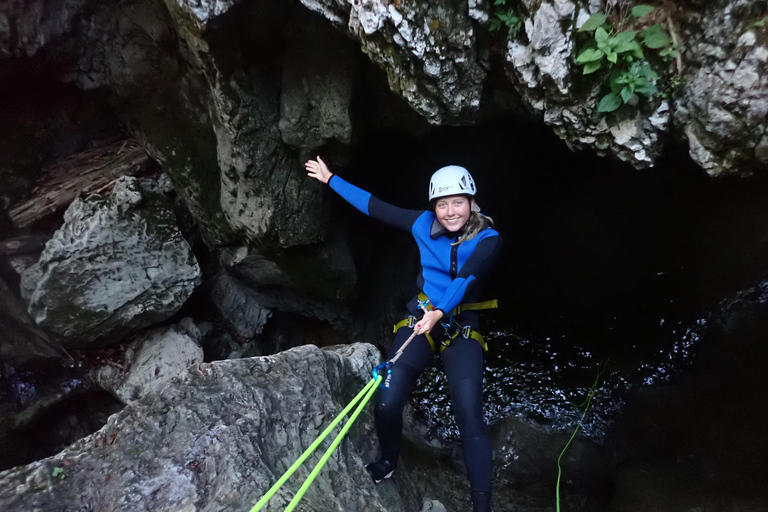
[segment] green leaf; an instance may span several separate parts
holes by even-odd
[[[61,474],[61,478],[63,478],[64,468],[58,467],[54,467],[52,474],[53,477],[59,477]]]
[[[623,71],[614,71],[610,76],[608,82],[610,88],[613,93],[619,94],[623,87],[622,83],[620,81],[624,73]]]
[[[647,97],[652,97],[658,91],[656,86],[653,82],[649,82],[642,85],[635,86],[635,92],[643,95]]]
[[[506,0],[495,0],[494,5],[498,6],[499,5],[504,5],[506,4]]]
[[[601,27],[600,27],[596,29],[595,34],[595,39],[598,43],[602,42],[606,42],[609,38],[609,36],[607,32]]]
[[[658,74],[653,70],[648,62],[644,62],[636,64],[640,64],[637,69],[638,74],[639,74],[651,81],[654,81],[658,79]]]
[[[607,60],[614,63],[614,64],[617,63],[617,59],[618,55],[616,52],[610,52],[606,54]]]
[[[491,18],[489,25],[489,29],[492,31],[497,31],[501,29],[502,23],[499,19],[495,18]]]
[[[616,110],[622,103],[621,97],[614,93],[609,93],[604,96],[600,101],[598,107],[598,112],[611,112]]]
[[[617,41],[618,44],[627,43],[631,41],[636,37],[637,31],[622,31],[614,36],[613,39]]]
[[[646,4],[640,4],[633,7],[631,11],[632,15],[637,18],[644,17],[655,9],[651,6]]]
[[[584,75],[593,73],[593,72],[599,70],[602,64],[602,61],[593,61],[585,64],[583,72]]]
[[[634,94],[634,88],[630,85],[623,88],[622,89],[620,95],[623,102],[625,103],[629,102],[629,101]]]
[[[618,53],[634,52],[637,49],[639,49],[639,44],[633,40],[628,42],[619,44],[614,50]]]
[[[586,32],[595,30],[600,27],[604,24],[607,18],[605,14],[599,12],[592,15],[584,24],[579,30],[581,32]]]
[[[581,64],[594,61],[601,59],[605,55],[600,49],[586,48],[576,59],[576,63]]]
[[[656,49],[664,47],[670,44],[671,40],[663,29],[661,24],[656,24],[646,29],[642,32],[643,42],[647,48]]]

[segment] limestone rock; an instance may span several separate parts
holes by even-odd
[[[0,15],[0,59],[11,56],[18,57],[35,55],[39,49],[70,31],[75,23],[77,15],[88,0],[34,0],[22,2],[4,2]]]
[[[29,310],[37,324],[72,345],[84,345],[99,339],[116,340],[130,332],[163,320],[174,314],[189,296],[200,280],[200,269],[190,247],[179,232],[174,215],[164,197],[144,189],[136,178],[120,178],[108,196],[91,196],[85,199],[77,199],[66,211],[63,225],[46,245],[38,265],[40,276],[29,299]]]
[[[222,320],[229,328],[235,336],[243,340],[248,340],[261,333],[264,326],[275,311],[296,314],[325,321],[339,333],[343,334],[348,339],[354,339],[359,333],[346,308],[291,289],[275,287],[258,287],[228,272],[221,272],[216,276],[212,291],[213,302],[220,311]],[[285,350],[288,346],[276,347],[277,350]]]
[[[599,101],[604,93],[602,83],[588,84],[592,78],[582,79],[580,68],[571,63],[575,57],[574,26],[580,26],[588,17],[588,12],[596,12],[600,6],[577,10],[574,3],[568,0],[558,0],[529,6],[531,13],[524,23],[528,43],[512,39],[508,42],[506,56],[507,74],[526,105],[549,126],[573,149],[588,147],[605,156],[613,155],[638,168],[651,167],[663,149],[661,136],[669,130],[670,107],[668,103],[656,100],[648,106],[632,111],[617,112],[609,118],[597,112]]]
[[[275,356],[215,362],[188,370],[157,394],[145,396],[113,415],[101,430],[73,444],[58,455],[0,473],[0,500],[8,510],[54,511],[88,509],[173,511],[192,510],[219,512],[248,510],[301,454],[370,378],[370,369],[379,362],[379,353],[370,345],[356,344],[327,352],[307,345]],[[362,465],[375,454],[371,409],[369,405],[350,431],[340,448],[335,451],[299,506],[305,511],[356,510],[397,512],[421,509],[422,499],[404,467],[398,487],[374,486]],[[320,454],[316,455],[273,497],[264,511],[283,510]]]
[[[286,26],[286,47],[283,61],[282,86],[280,97],[280,114],[279,127],[282,139],[288,145],[302,150],[303,154],[314,157],[310,152],[328,142],[335,141],[349,143],[352,135],[351,106],[353,83],[349,76],[354,76],[357,53],[351,42],[342,40],[343,34],[337,34],[329,41],[329,34],[316,24],[307,24],[299,16],[292,16]],[[330,53],[334,54],[333,60],[325,57]]]
[[[266,306],[267,299],[234,278],[225,273],[217,277],[212,293],[213,302],[221,313],[224,321],[235,333],[239,337],[245,339],[251,338],[262,332],[263,327],[272,314],[271,309]]]
[[[124,403],[132,401],[160,390],[173,378],[189,367],[203,362],[204,353],[200,345],[187,335],[177,331],[174,327],[152,329],[142,333],[131,341],[126,348],[121,367],[106,365],[96,371],[96,382]]]
[[[713,176],[724,174],[747,173],[764,168],[768,161],[765,150],[768,131],[768,50],[763,37],[759,41],[750,25],[760,10],[756,3],[744,0],[708,4],[705,11],[691,14],[689,24],[699,30],[692,31],[686,47],[685,58],[690,70],[684,86],[675,118],[683,127],[684,134],[689,143],[689,152],[694,161]]]
[[[479,107],[482,86],[486,73],[486,67],[478,50],[471,16],[483,18],[477,7],[468,12],[466,4],[450,2],[391,2],[384,0],[345,1],[319,0],[302,0],[303,4],[326,17],[340,29],[346,31],[360,42],[363,52],[386,71],[391,89],[400,95],[418,112],[433,124],[470,122]]]

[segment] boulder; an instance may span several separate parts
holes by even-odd
[[[200,281],[201,271],[189,245],[178,230],[175,217],[163,195],[142,184],[137,179],[124,177],[118,180],[108,195],[92,195],[85,199],[77,199],[66,211],[63,225],[46,245],[37,265],[24,272],[22,288],[32,290],[29,299],[29,311],[39,326],[61,338],[66,345],[86,345],[98,340],[114,341],[131,332],[169,318],[178,310]]]
[[[370,370],[379,361],[379,354],[371,345],[357,344],[324,351],[308,345],[273,356],[216,362],[192,367],[159,392],[134,401],[112,417],[101,430],[77,442],[55,456],[0,473],[0,500],[8,510],[62,511],[88,509],[174,511],[247,511],[301,454],[370,378]],[[300,510],[320,512],[324,510],[409,511],[422,509],[424,498],[431,507],[434,497],[422,496],[404,467],[397,487],[373,484],[363,468],[365,462],[376,455],[370,404],[364,411],[304,497]],[[276,494],[264,510],[282,511],[320,456],[316,453]]]
[[[160,390],[173,378],[189,367],[203,362],[203,349],[196,341],[172,327],[152,329],[139,334],[124,348],[125,352],[120,364],[106,364],[95,371],[95,381],[103,388],[107,390],[124,403],[132,401]]]

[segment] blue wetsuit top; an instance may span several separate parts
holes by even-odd
[[[476,302],[480,291],[478,284],[482,282],[497,258],[501,245],[501,238],[498,232],[489,226],[482,230],[472,239],[457,245],[452,245],[462,233],[453,233],[443,228],[432,211],[403,209],[384,202],[334,174],[329,181],[330,187],[349,203],[363,213],[412,234],[419,248],[421,269],[416,285],[428,296],[435,309],[441,309],[447,316],[459,303]],[[409,304],[409,310],[414,313],[414,304]]]

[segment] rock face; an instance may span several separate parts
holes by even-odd
[[[327,351],[305,346],[270,357],[215,362],[188,370],[166,388],[134,402],[112,417],[104,428],[74,444],[57,456],[0,473],[0,500],[8,510],[61,511],[87,509],[174,511],[240,511],[249,509],[283,473],[368,380],[371,367],[378,363],[378,353],[372,346],[358,344]],[[421,509],[421,502],[413,482],[403,479],[397,496],[390,487],[374,486],[362,466],[374,453],[370,406],[351,429],[348,440],[336,451],[301,503],[302,511],[343,510],[400,511]],[[282,510],[310,470],[302,469],[274,496],[265,510]]]
[[[731,2],[718,2],[708,5],[704,12],[690,14],[690,41],[685,56],[691,68],[676,113],[676,119],[682,126],[689,143],[691,158],[711,175],[746,173],[764,169],[768,161],[768,124],[765,117],[768,112],[768,48],[762,30],[753,25],[763,10],[759,3],[743,0],[736,0]],[[693,31],[693,27],[700,27],[700,32]]]
[[[64,215],[64,224],[47,244],[37,265],[24,273],[24,288],[32,290],[28,309],[38,325],[60,337],[69,345],[82,345],[106,338],[119,339],[129,332],[166,319],[177,311],[200,281],[200,269],[189,245],[178,230],[176,219],[167,202],[160,193],[142,185],[136,178],[121,178],[107,197],[95,196],[74,201]]]
[[[664,149],[658,137],[668,130],[669,106],[666,102],[656,101],[634,111],[619,112],[609,117],[597,113],[599,98],[604,94],[598,79],[581,77],[581,69],[573,63],[577,49],[574,41],[577,28],[587,20],[590,13],[598,12],[595,7],[582,5],[577,10],[577,4],[566,0],[539,3],[525,2],[530,14],[525,20],[524,27],[527,42],[512,38],[508,41],[505,59],[507,74],[526,105],[573,148],[592,147],[599,155],[614,155],[638,167],[649,167]]]
[[[56,1],[36,0],[32,2],[8,2],[3,4],[3,11],[0,15],[0,59],[11,56],[15,57],[32,56],[40,49],[70,31],[73,27],[76,18],[88,0],[68,0],[60,2]]]
[[[121,368],[107,364],[97,371],[95,380],[103,388],[109,391],[125,404],[161,389],[173,378],[189,367],[202,362],[204,356],[203,351],[199,344],[187,335],[170,327],[153,329],[138,336],[127,345]]]
[[[468,122],[479,108],[482,85],[487,71],[476,40],[475,29],[463,2],[391,2],[378,0],[352,1],[302,0],[303,4],[327,17],[337,28],[346,31],[360,42],[362,51],[387,72],[390,88],[399,94],[418,112],[433,124]]]

